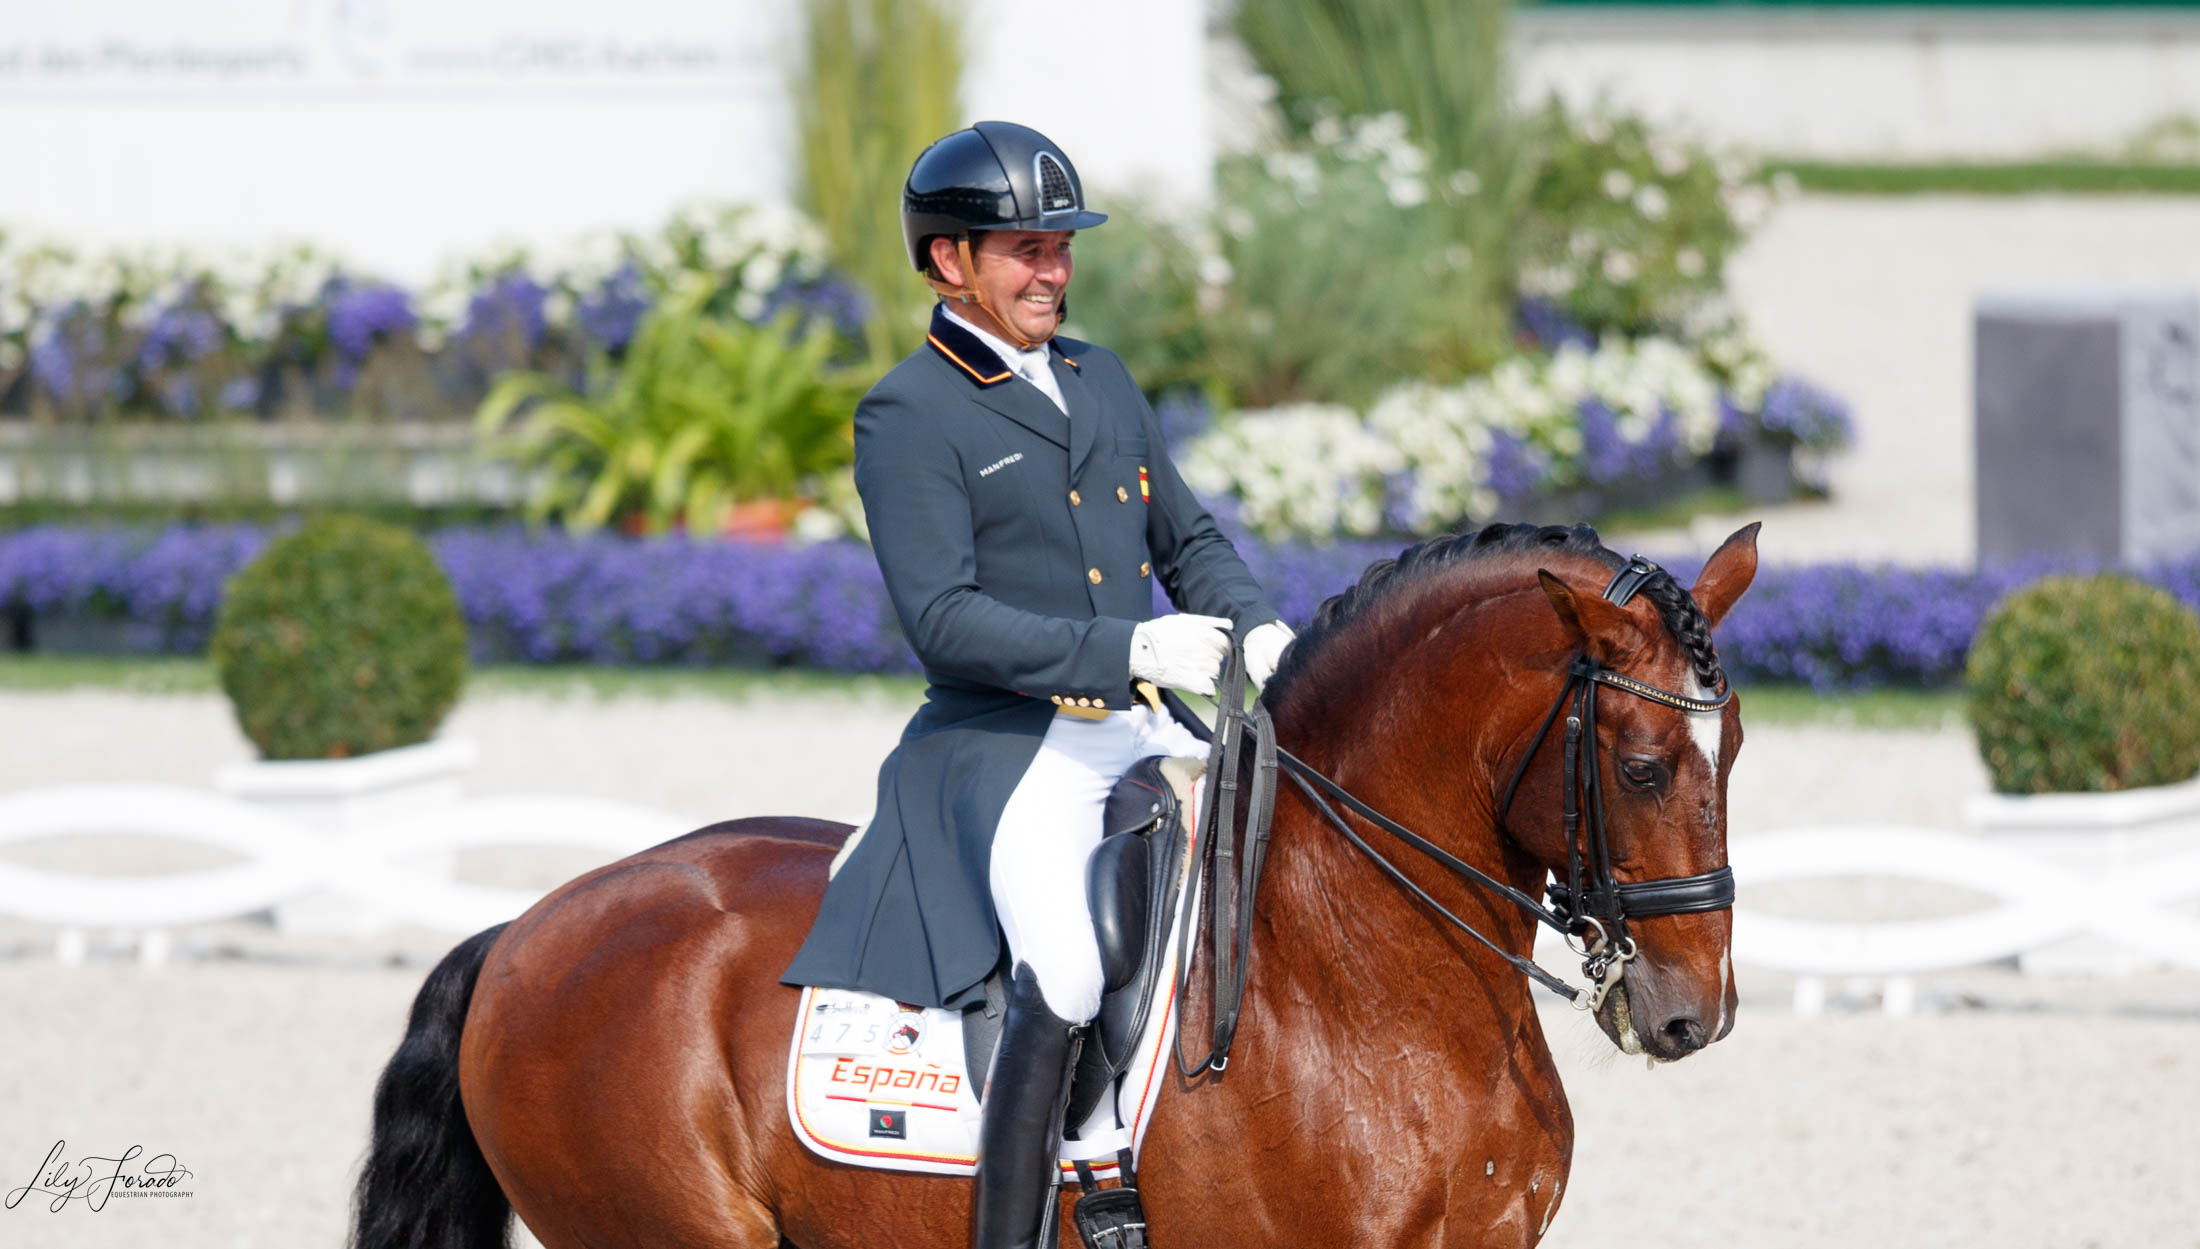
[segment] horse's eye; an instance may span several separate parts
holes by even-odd
[[[1621,774],[1628,783],[1636,787],[1647,789],[1655,787],[1660,782],[1661,770],[1651,763],[1640,760],[1627,760],[1621,764]]]

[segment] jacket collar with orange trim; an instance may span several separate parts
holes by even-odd
[[[927,337],[927,344],[960,373],[980,389],[989,389],[1013,378],[1017,375],[1003,362],[996,350],[947,314],[944,305],[935,305]],[[1050,354],[1078,370],[1082,366],[1064,348],[1058,337],[1049,341]]]

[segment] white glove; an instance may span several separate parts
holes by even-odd
[[[1130,676],[1161,686],[1211,697],[1215,694],[1218,672],[1229,653],[1231,623],[1228,619],[1176,613],[1139,623],[1134,630],[1130,655]]]
[[[1256,686],[1265,687],[1277,668],[1285,649],[1295,636],[1292,630],[1281,621],[1273,621],[1257,627],[1246,636],[1243,645],[1248,677]]]

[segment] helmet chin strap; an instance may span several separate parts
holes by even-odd
[[[942,297],[966,305],[975,305],[1004,337],[1023,351],[1034,350],[1044,339],[1035,342],[1020,334],[999,311],[993,308],[983,292],[967,279],[974,278],[976,268],[968,233],[956,238],[958,256],[967,281],[962,285],[951,284],[928,271],[925,275],[926,282]],[[1058,301],[1056,322],[1058,326],[1066,314],[1066,301]]]

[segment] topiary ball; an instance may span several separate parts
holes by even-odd
[[[1996,791],[2013,794],[2116,791],[2190,780],[2200,769],[2200,618],[2164,590],[2120,575],[2048,577],[2008,597],[1994,609],[1972,645],[1966,670],[1968,712]]]
[[[466,629],[455,594],[430,552],[414,534],[388,525],[354,518],[323,518],[272,544],[260,558],[234,576],[227,586],[209,653],[243,731],[268,760],[345,758],[427,741],[457,700],[468,666]]]

